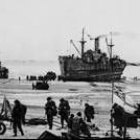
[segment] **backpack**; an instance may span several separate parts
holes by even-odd
[[[92,119],[94,119],[94,113],[95,115],[94,108],[93,106],[89,106],[89,110],[88,110]]]
[[[48,103],[45,105],[46,114],[49,114],[55,116],[57,115],[57,109],[54,101],[52,101]]]
[[[57,109],[54,101],[51,102],[52,115],[55,116],[57,115]]]
[[[53,107],[52,115],[55,116],[57,115],[57,111],[56,106],[54,109]]]
[[[23,115],[26,115],[27,110],[27,106],[23,104],[21,104],[22,108],[23,113],[22,111]]]
[[[94,107],[92,106],[90,106],[90,110],[91,114],[95,115],[94,114],[95,112],[94,111]]]
[[[69,104],[67,100],[65,100],[62,104],[61,102],[60,109],[61,110],[70,110],[70,108]]]

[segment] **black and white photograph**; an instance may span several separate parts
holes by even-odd
[[[140,15],[140,0],[0,0],[0,139],[25,139],[68,140],[99,139],[140,139]]]

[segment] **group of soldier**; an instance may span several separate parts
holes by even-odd
[[[69,132],[70,132],[78,136],[80,133],[80,131],[86,135],[90,136],[90,133],[86,124],[86,122],[91,122],[91,119],[94,119],[94,113],[95,115],[94,109],[95,108],[87,103],[85,103],[85,107],[84,112],[85,117],[83,119],[81,112],[77,112],[76,117],[75,115],[71,113],[71,109],[68,100],[67,100],[63,98],[60,99],[60,102],[57,108],[55,101],[50,97],[47,98],[47,103],[45,105],[45,115],[46,113],[49,129],[52,129],[53,127],[53,120],[54,116],[59,115],[60,117],[61,127],[64,128],[64,122],[66,122]]]
[[[89,136],[90,136],[90,132],[89,132],[85,122],[91,122],[91,118],[92,120],[94,117],[94,107],[86,103],[85,106],[84,113],[85,117],[83,119],[81,111],[76,113],[78,114],[75,115],[71,113],[71,108],[67,99],[61,98],[60,101],[59,105],[57,108],[55,101],[50,97],[47,98],[47,102],[45,105],[45,114],[47,119],[47,123],[49,127],[49,129],[51,129],[53,128],[54,116],[58,116],[60,118],[60,122],[62,129],[66,127],[65,126],[68,128],[68,132],[71,132],[76,135],[79,135],[80,131],[83,133],[84,133]],[[14,135],[12,136],[17,136],[17,130],[18,128],[20,132],[23,137],[24,133],[22,128],[22,124],[25,124],[25,117],[27,110],[27,106],[23,104],[18,100],[15,100],[13,109],[11,109],[11,120],[13,128],[13,131]],[[66,125],[63,124],[67,123],[66,124]]]
[[[79,134],[81,133],[88,136],[89,137],[91,136],[89,128],[89,126],[93,126],[93,128],[95,124],[92,124],[92,119],[94,119],[95,112],[93,106],[87,103],[85,103],[85,107],[83,112],[78,112],[75,114],[72,113],[70,105],[67,99],[61,98],[58,106],[56,106],[56,104],[52,97],[48,97],[44,108],[45,110],[45,114],[47,119],[47,123],[49,127],[49,129],[52,129],[53,127],[54,117],[56,116],[60,118],[60,122],[61,126],[62,129],[66,127],[68,128],[68,132],[73,134],[77,136],[81,135]],[[23,104],[18,100],[15,100],[13,109],[11,111],[11,121],[13,125],[13,128],[14,136],[17,136],[17,130],[18,128],[20,132],[23,137],[24,134],[22,127],[22,124],[25,124],[25,117],[27,110],[27,106]],[[118,129],[119,128],[118,134],[121,136],[122,136],[122,128],[125,122],[124,121],[124,117],[122,116],[124,111],[122,107],[116,104],[114,104],[112,108],[111,113],[113,120],[111,118],[111,123],[115,125]],[[131,115],[131,126],[132,124],[134,125],[129,127],[137,127],[137,117]],[[140,112],[140,108],[136,114],[138,114]],[[125,114],[130,116],[130,115],[125,113]],[[81,115],[84,114],[84,117]]]

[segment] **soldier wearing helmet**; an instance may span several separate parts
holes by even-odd
[[[58,110],[59,108],[59,114],[61,118],[61,125],[63,129],[64,127],[64,122],[65,120],[67,124],[68,122],[69,115],[70,113],[70,109],[69,102],[63,98],[62,99],[61,97],[60,102]]]
[[[87,121],[87,122],[91,122],[91,119],[94,119],[94,113],[95,115],[94,109],[95,108],[87,103],[85,103],[85,110],[84,111],[85,117]]]
[[[14,103],[15,104],[13,108],[12,112],[13,126],[14,136],[17,136],[17,127],[20,131],[22,136],[23,134],[24,136],[24,133],[22,129],[22,123],[23,113],[23,109],[21,104],[19,100],[15,100]]]
[[[47,103],[45,105],[45,114],[46,114],[49,127],[49,129],[52,129],[53,125],[53,118],[57,113],[57,108],[55,102],[51,99],[53,98],[49,97],[47,99]]]

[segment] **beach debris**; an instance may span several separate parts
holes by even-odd
[[[128,113],[133,114],[138,108],[138,106],[129,95],[124,93],[122,89],[118,87],[116,87],[115,86],[114,91],[113,99],[114,105],[115,103],[119,105],[123,108],[124,108],[124,110]]]
[[[32,118],[26,121],[27,126],[28,125],[47,125],[48,124],[46,120],[41,118]]]
[[[79,89],[70,88],[69,91],[77,91]]]
[[[3,102],[0,115],[0,118],[5,120],[11,118],[11,113],[12,109],[9,101],[5,95],[4,94]]]
[[[42,140],[46,139],[51,140],[63,140],[62,136],[57,136],[54,134],[50,132],[46,131],[45,131],[36,139]]]
[[[93,82],[91,82],[90,85],[94,87],[99,86]]]

